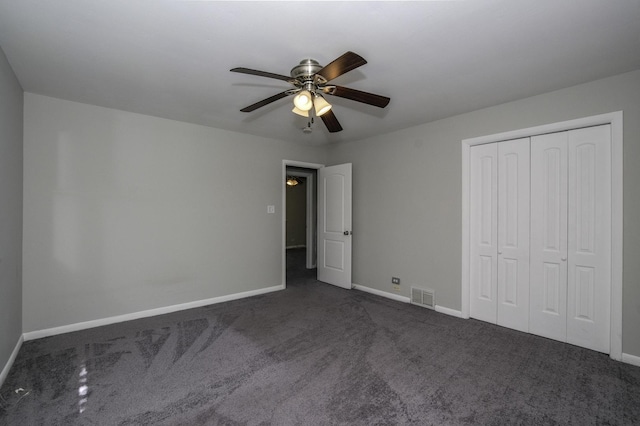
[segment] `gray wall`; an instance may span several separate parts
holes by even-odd
[[[25,93],[24,169],[24,299],[23,330],[28,332],[281,285],[282,205],[282,159],[324,163],[325,150],[174,121]],[[276,206],[276,214],[267,214],[267,205]]]
[[[23,168],[23,91],[5,57],[4,52],[0,49],[0,371],[4,368],[22,333],[22,200]]]
[[[624,114],[624,183],[623,352],[640,357],[640,334],[637,330],[640,316],[640,172],[640,70],[617,76],[453,117],[361,141],[331,145],[329,152],[329,164],[353,162],[354,231],[353,242],[353,282],[392,293],[391,276],[398,276],[402,279],[401,294],[408,296],[411,284],[436,289],[437,304],[459,310],[461,305],[461,140],[469,138],[622,110]]]
[[[402,277],[401,293],[407,296],[410,284],[435,288],[438,305],[460,310],[461,252],[461,143],[463,139],[615,111],[624,110],[624,253],[623,352],[640,357],[640,335],[634,330],[640,319],[640,192],[636,187],[640,184],[640,70],[360,141],[313,148],[25,93],[24,272],[24,332],[278,285],[281,281],[280,257],[281,223],[282,159],[334,164],[352,162],[354,173],[354,237],[353,283],[391,292],[391,275]],[[276,215],[265,214],[268,203],[276,206]]]

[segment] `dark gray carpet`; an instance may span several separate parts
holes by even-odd
[[[383,425],[396,424],[439,425],[478,424],[486,425],[519,424],[631,425],[640,423],[640,368],[613,361],[599,353],[472,320],[463,320],[356,291],[347,291],[315,281],[313,275],[300,266],[289,269],[289,285],[286,291],[206,307],[32,341],[24,344],[0,394],[0,425],[192,425],[207,424],[234,425]]]

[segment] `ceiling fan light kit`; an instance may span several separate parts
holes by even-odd
[[[309,117],[309,113],[307,109],[307,111],[299,109],[298,107],[294,106],[294,109],[293,107],[292,112],[303,117]]]
[[[315,112],[316,116],[321,116],[328,112],[328,111],[332,109],[332,106],[320,95],[316,95],[314,99],[314,104]]]
[[[295,87],[277,94],[242,109],[241,112],[250,112],[290,95],[295,95],[293,100],[294,106],[291,112],[308,118],[312,109],[316,116],[320,117],[330,133],[334,133],[343,130],[333,111],[331,105],[321,94],[328,94],[382,108],[388,105],[390,98],[383,96],[335,85],[329,85],[328,82],[346,73],[367,63],[362,57],[352,52],[347,52],[326,66],[322,66],[314,59],[304,59],[296,66],[291,69],[290,77],[283,75],[245,68],[234,68],[229,71],[276,79],[286,81]]]
[[[311,93],[307,90],[302,90],[295,96],[293,102],[296,108],[305,111],[309,111],[313,106],[312,97]]]

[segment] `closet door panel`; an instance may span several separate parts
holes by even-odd
[[[572,131],[568,132],[568,156],[569,160],[568,177],[569,192],[568,207],[568,291],[567,322],[567,342],[602,352],[609,352],[611,252],[611,190],[610,125],[605,125]]]
[[[529,241],[530,209],[530,155],[529,138],[498,143],[498,254],[497,261],[498,275],[497,324],[522,331],[527,332],[529,320]]]
[[[470,151],[470,237],[470,317],[496,324],[497,318],[497,202],[497,144],[492,144],[473,146]]]
[[[529,329],[531,333],[566,342],[567,331],[567,189],[568,172],[567,167],[567,132],[531,137],[531,230],[530,261],[530,316]]]

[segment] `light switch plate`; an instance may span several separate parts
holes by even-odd
[[[275,206],[273,205],[268,205],[267,208],[267,213],[271,214],[275,213]]]

